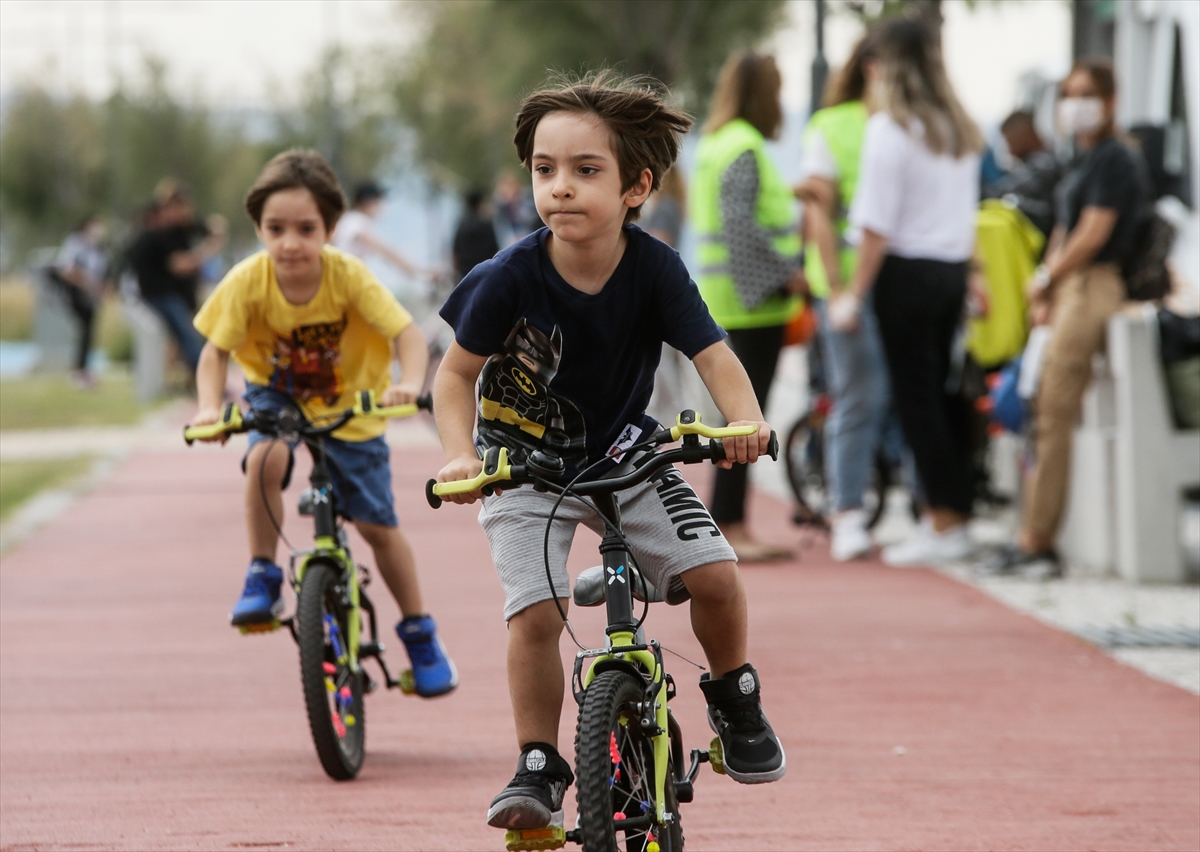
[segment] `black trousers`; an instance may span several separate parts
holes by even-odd
[[[767,398],[775,373],[784,338],[785,327],[781,325],[757,328],[729,330],[727,342],[738,357],[747,373],[760,406],[765,410]],[[744,520],[749,465],[735,464],[730,470],[718,468],[716,472],[710,509],[713,519],[719,524],[739,522]]]
[[[92,342],[95,311],[95,303],[91,295],[82,288],[74,285],[57,275],[51,274],[51,279],[67,301],[68,305],[76,320],[78,330],[75,363],[75,370],[83,372],[86,368]]]
[[[874,286],[874,304],[892,383],[894,399],[905,437],[913,456],[929,507],[971,515],[974,493],[971,452],[969,405],[956,387],[948,390],[953,342],[961,321],[967,286],[968,264],[886,256]]]

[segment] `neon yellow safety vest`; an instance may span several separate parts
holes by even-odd
[[[862,101],[852,101],[819,110],[811,117],[806,133],[806,141],[816,132],[822,134],[836,165],[840,210],[834,222],[839,244],[840,273],[843,284],[849,284],[857,264],[857,250],[845,244],[845,233],[849,225],[846,217],[856,190],[861,150],[868,118],[868,111]],[[829,293],[829,280],[816,244],[809,244],[806,251],[805,273],[812,295],[819,298],[826,298]]]
[[[747,151],[753,151],[757,160],[759,187],[755,218],[758,225],[770,234],[775,251],[785,257],[797,257],[802,249],[796,224],[794,195],[767,155],[763,136],[745,120],[735,119],[700,140],[697,151],[697,162],[690,196],[689,213],[699,241],[699,289],[715,321],[725,329],[755,328],[787,324],[800,309],[800,299],[785,295],[770,296],[754,309],[747,309],[741,302],[729,270],[729,251],[725,240],[720,209],[720,189],[722,176],[738,157]]]

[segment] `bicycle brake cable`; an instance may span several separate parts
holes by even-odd
[[[596,514],[601,520],[606,528],[620,539],[642,585],[643,597],[643,613],[635,625],[635,631],[640,628],[648,615],[649,596],[646,592],[647,581],[641,575],[641,570],[624,533],[593,504],[572,490],[575,484],[587,473],[604,462],[610,459],[606,456],[585,467],[563,487],[545,483],[559,491],[559,495],[549,513],[543,539],[543,560],[545,573],[556,608],[572,639],[581,650],[588,650],[578,639],[569,618],[562,608],[553,580],[549,557],[549,538],[552,525],[559,507],[568,495],[573,496]],[[643,442],[631,446],[625,452],[630,453],[656,445],[653,437]]]
[[[268,517],[273,527],[290,552],[294,552],[294,548],[284,532],[280,521],[276,519],[272,510],[267,496],[265,482],[265,472],[266,462],[274,445],[283,441],[277,436],[273,436],[268,439],[268,445],[260,460],[259,473],[260,496]]]

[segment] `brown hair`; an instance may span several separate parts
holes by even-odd
[[[1090,58],[1076,61],[1069,72],[1059,84],[1059,97],[1063,97],[1063,86],[1068,79],[1078,73],[1082,73],[1088,76],[1096,90],[1098,96],[1102,101],[1111,102],[1116,96],[1116,79],[1113,65],[1109,60],[1101,58]],[[1101,137],[1116,135],[1115,119],[1110,115],[1109,119],[1099,132]]]
[[[826,108],[853,101],[865,100],[867,86],[865,66],[867,62],[875,59],[874,47],[870,34],[866,34],[856,43],[849,57],[836,74],[830,77],[823,95],[822,106]]]
[[[682,135],[692,127],[692,116],[668,104],[662,84],[648,77],[624,77],[612,71],[590,72],[581,78],[558,77],[524,98],[517,112],[514,142],[519,158],[526,168],[531,168],[535,131],[542,118],[553,112],[565,112],[596,116],[610,132],[624,192],[636,185],[643,171],[649,169],[652,175],[651,191],[658,190],[662,177],[678,157]],[[635,221],[641,213],[639,206],[626,212],[625,222]]]
[[[875,105],[885,111],[906,131],[914,117],[923,125],[925,147],[935,154],[948,153],[955,157],[983,150],[983,136],[957,98],[947,76],[939,47],[928,27],[918,20],[896,17],[881,23],[872,35],[882,77],[881,103]]]
[[[748,51],[731,55],[720,71],[704,128],[705,133],[713,133],[732,120],[740,118],[748,122],[766,138],[776,138],[782,126],[783,118],[780,100],[781,77],[774,57]]]
[[[338,220],[346,208],[346,201],[334,172],[326,160],[314,150],[292,149],[279,154],[268,162],[245,197],[244,208],[256,225],[261,225],[262,211],[267,199],[276,192],[299,188],[307,189],[311,194],[318,208],[327,232],[332,232]]]

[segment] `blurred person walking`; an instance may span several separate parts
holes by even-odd
[[[912,538],[884,550],[884,561],[897,567],[962,559],[973,550],[967,529],[974,494],[967,404],[950,385],[952,347],[963,317],[969,265],[974,249],[981,134],[960,104],[947,77],[939,49],[927,28],[917,20],[898,18],[883,23],[873,35],[876,60],[865,64],[871,110],[864,139],[859,181],[849,218],[863,232],[851,289],[829,303],[830,325],[844,331],[862,325],[861,307],[872,293],[897,409],[927,502],[925,517]]]
[[[155,189],[155,209],[147,218],[147,227],[134,241],[128,251],[129,263],[136,276],[141,297],[163,320],[179,347],[181,355],[194,375],[204,341],[191,324],[197,308],[197,291],[203,266],[224,247],[226,234],[219,219],[213,219],[211,228],[197,222],[191,197],[184,188],[172,180],[166,179]]]
[[[728,333],[728,342],[745,367],[760,405],[764,410],[784,338],[785,326],[800,309],[798,294],[804,287],[801,250],[793,193],[766,152],[765,139],[777,137],[783,122],[780,73],[773,57],[744,51],[730,57],[720,72],[697,153],[689,209],[700,244],[698,286],[713,317]],[[741,561],[750,562],[789,557],[791,551],[759,542],[751,535],[746,522],[747,465],[717,470],[710,509],[713,517]]]
[[[455,231],[452,244],[452,258],[456,279],[461,280],[478,264],[490,259],[500,250],[487,194],[475,188],[464,195],[464,209]]]
[[[58,287],[66,299],[77,324],[77,341],[73,377],[78,387],[88,389],[94,386],[95,380],[87,365],[93,338],[93,329],[97,303],[103,294],[108,267],[108,259],[102,245],[107,231],[104,221],[96,214],[89,214],[69,233],[49,270],[49,277]]]
[[[1128,298],[1122,271],[1136,253],[1139,215],[1151,201],[1148,173],[1143,158],[1120,139],[1115,123],[1116,84],[1112,65],[1103,59],[1078,61],[1060,86],[1057,120],[1061,131],[1073,137],[1077,152],[1056,192],[1055,223],[1043,265],[1038,267],[1026,289],[1034,325],[1051,325],[1034,404],[1034,464],[1027,477],[1021,529],[1016,543],[987,568],[1000,573],[1018,572],[1033,577],[1062,576],[1062,564],[1054,546],[1065,509],[1073,432],[1080,415],[1083,395],[1090,380],[1093,355],[1103,348],[1107,321]]]
[[[356,187],[352,205],[339,220],[330,240],[331,245],[360,259],[366,259],[372,253],[382,256],[395,266],[410,276],[419,277],[427,274],[380,237],[375,226],[375,220],[379,215],[386,192],[382,186],[373,182],[366,182]]]
[[[866,65],[874,60],[869,37],[864,37],[854,48],[848,61],[828,85],[823,108],[812,115],[804,140],[801,183],[796,192],[803,202],[807,245],[805,271],[819,321],[819,346],[833,408],[825,427],[825,477],[829,485],[831,510],[831,557],[840,562],[869,555],[872,546],[863,504],[890,406],[890,394],[885,357],[869,294],[856,329],[839,330],[830,324],[826,301],[840,299],[857,266],[857,234],[846,219],[858,186],[860,157],[868,120],[866,102]]]

